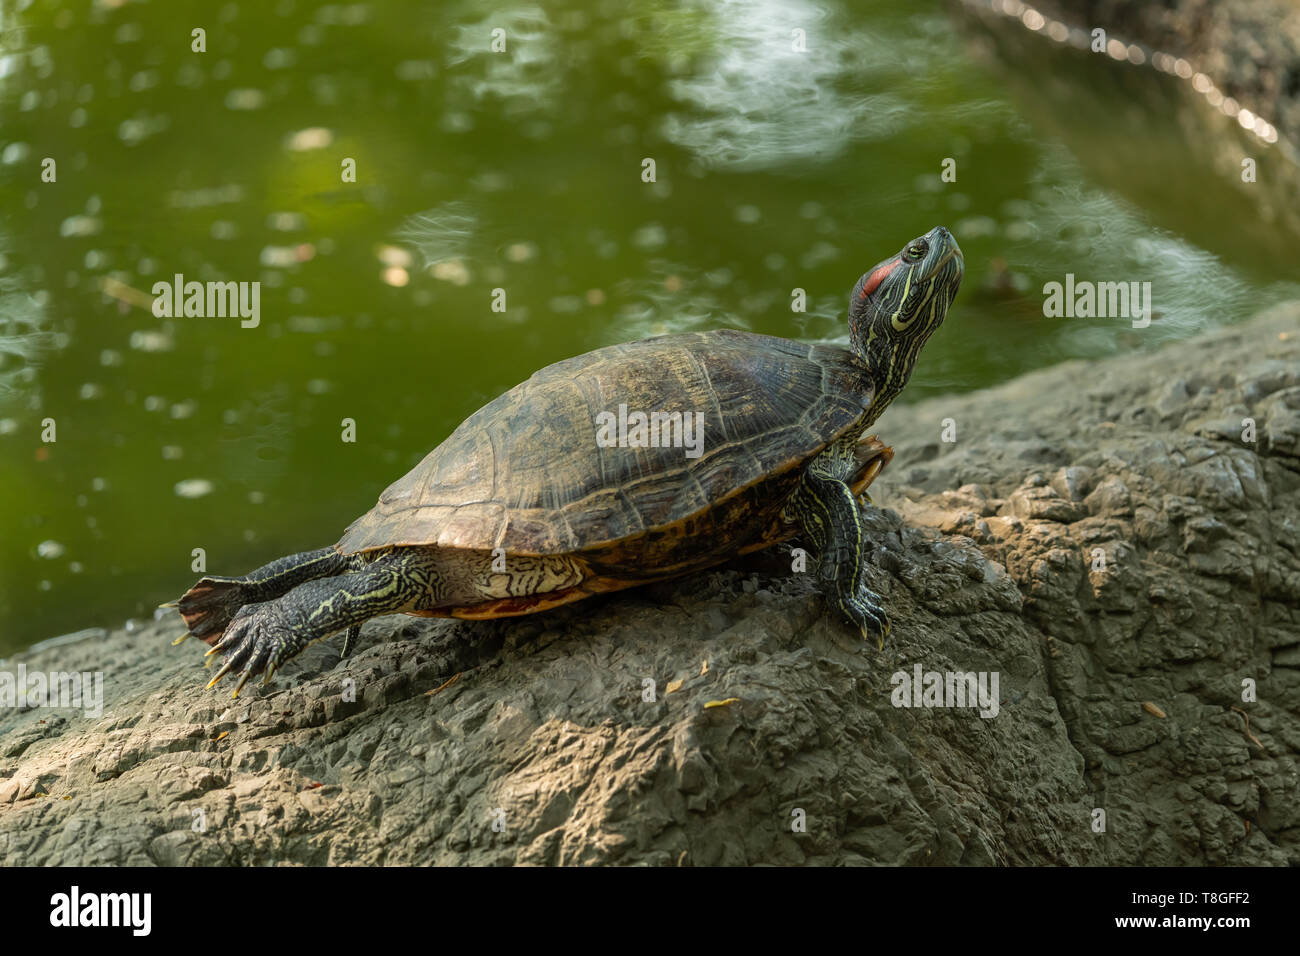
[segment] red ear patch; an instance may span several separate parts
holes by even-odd
[[[883,281],[900,263],[902,259],[895,259],[876,268],[868,277],[860,294],[860,298],[865,299],[876,290]]]

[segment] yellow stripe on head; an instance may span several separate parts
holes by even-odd
[[[891,324],[896,330],[901,331],[905,330],[911,319],[905,320],[900,323],[899,318],[906,304],[911,281],[915,271],[915,267],[909,267],[900,299],[900,303],[899,307],[891,316]]]

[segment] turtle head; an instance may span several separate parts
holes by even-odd
[[[939,226],[907,243],[899,253],[879,263],[859,279],[850,298],[849,319],[852,346],[874,377],[876,390],[871,417],[873,421],[903,388],[911,374],[920,349],[942,322],[958,289],[963,274],[964,260],[957,242],[946,228]]]

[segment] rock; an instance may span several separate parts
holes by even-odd
[[[1166,0],[1160,4],[1133,0],[1039,0],[1044,12],[1073,24],[1105,26],[1109,36],[1118,36],[1176,56],[1187,57],[1216,82],[1226,96],[1231,96],[1257,114],[1267,117],[1277,128],[1283,138],[1300,143],[1300,16],[1289,0]]]
[[[1110,515],[1127,516],[1132,515],[1132,505],[1129,490],[1121,478],[1115,475],[1110,475],[1100,482],[1092,492],[1085,498],[1084,503],[1088,513],[1096,515]]]
[[[1062,497],[1055,487],[1043,484],[1040,475],[1036,480],[1032,479],[1023,486],[1012,492],[1005,507],[1009,513],[1023,519],[1039,519],[1072,524],[1087,512],[1076,502]]]
[[[887,599],[895,625],[883,653],[859,640],[782,548],[752,555],[704,575],[598,598],[529,618],[479,623],[388,617],[368,623],[355,656],[338,662],[338,642],[320,645],[239,700],[204,688],[199,648],[168,645],[180,627],[168,621],[33,649],[0,669],[102,672],[105,709],[97,716],[66,709],[0,709],[0,857],[22,864],[817,864],[1294,865],[1300,862],[1300,473],[1293,426],[1300,352],[1300,307],[1292,306],[1160,351],[1042,370],[989,390],[892,408],[878,425],[899,456],[872,489],[872,585]],[[997,675],[996,716],[968,707],[897,706],[918,672]],[[963,422],[962,437],[909,468],[912,439],[946,416]],[[1204,424],[1241,416],[1260,422],[1257,442]],[[1161,412],[1127,417],[1108,397],[1123,394],[1125,403]],[[1164,381],[1186,382],[1186,403],[1170,400]],[[1094,811],[1105,810],[1105,832],[1093,832]]]
[[[1264,416],[1263,440],[1267,451],[1300,459],[1300,386],[1277,392],[1259,404]]]

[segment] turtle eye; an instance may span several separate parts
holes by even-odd
[[[924,256],[927,250],[927,244],[923,241],[918,241],[908,246],[906,253],[907,257],[913,261],[918,260]]]

